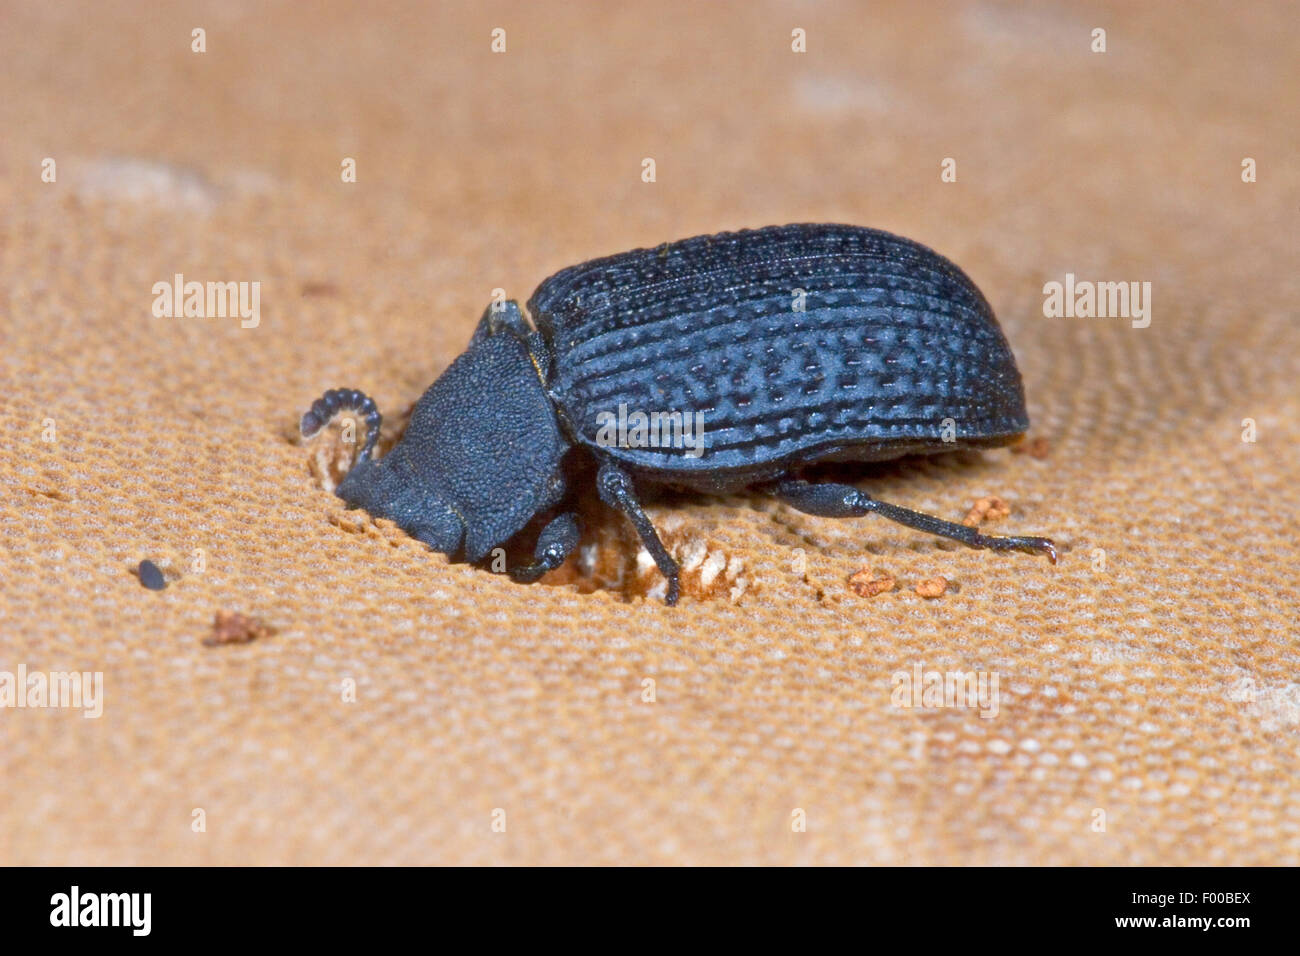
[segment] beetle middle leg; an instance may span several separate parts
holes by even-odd
[[[798,510],[815,516],[839,518],[858,517],[873,513],[917,530],[958,541],[972,548],[1000,551],[1015,550],[1046,555],[1053,565],[1058,561],[1054,543],[1048,538],[1025,536],[995,536],[981,534],[974,528],[877,500],[850,485],[834,483],[811,483],[807,481],[790,479],[777,481],[760,487],[761,490],[773,495]]]
[[[510,570],[512,580],[522,583],[534,582],[544,574],[561,566],[579,542],[581,530],[576,514],[564,513],[552,519],[542,530],[535,546],[533,563]]]
[[[597,490],[602,501],[624,513],[633,524],[643,544],[668,582],[668,590],[664,600],[667,605],[675,605],[678,599],[680,583],[678,565],[668,553],[636,495],[631,477],[623,470],[611,462],[601,462],[597,477]]]

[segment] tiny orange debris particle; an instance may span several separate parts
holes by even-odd
[[[962,523],[969,527],[977,527],[986,519],[996,519],[1005,517],[1010,514],[1010,509],[1004,500],[997,496],[989,496],[977,500]]]
[[[848,577],[848,582],[853,591],[860,597],[873,597],[877,595],[894,589],[896,582],[894,577],[886,573],[877,573],[865,567]]]
[[[216,646],[248,643],[261,637],[273,635],[277,631],[258,618],[246,616],[237,612],[218,611],[215,615],[211,634],[202,641],[205,646]]]
[[[914,590],[920,596],[924,598],[931,599],[937,598],[943,595],[948,590],[948,583],[946,579],[940,576],[926,579],[917,583]]]
[[[1012,452],[1016,454],[1027,454],[1036,459],[1043,460],[1047,458],[1050,450],[1050,443],[1047,438],[1039,436],[1023,440],[1011,448]]]

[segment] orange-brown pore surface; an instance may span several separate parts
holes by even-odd
[[[0,37],[0,542],[0,671],[103,671],[103,717],[52,709],[0,710],[0,863],[716,862],[817,863],[1299,863],[1296,529],[1300,399],[1296,320],[1296,18],[1289,4],[1142,6],[659,4],[639,12],[608,6],[366,4],[152,7],[115,2],[8,7]],[[861,486],[884,499],[960,521],[980,498],[1000,497],[1010,510],[987,530],[1054,536],[1062,562],[965,550],[879,520],[823,521],[758,498],[670,499],[650,508],[666,542],[689,566],[680,607],[644,598],[659,582],[616,517],[597,512],[580,557],[536,587],[446,561],[394,529],[343,509],[308,467],[311,450],[285,437],[310,402],[329,386],[362,387],[396,420],[459,351],[496,287],[521,300],[549,272],[589,257],[719,229],[827,219],[872,225],[916,237],[962,264],[994,304],[1024,372],[1037,453],[986,452],[884,468]],[[1152,282],[1152,322],[1043,316],[1044,282],[1078,279]],[[194,281],[260,281],[260,320],[154,317],[152,286],[179,273]],[[897,707],[895,677],[921,669],[998,675],[997,715],[961,707]],[[256,640],[205,646],[217,618],[255,622]],[[896,589],[862,599],[847,582],[862,567],[897,579]],[[164,568],[167,590],[145,591],[132,572],[147,557]],[[939,576],[951,586],[930,601],[914,587]],[[1107,53],[1090,51],[1095,27],[1107,29]],[[1256,160],[1258,182],[1241,181],[1243,158]],[[806,30],[807,53],[791,52],[793,29]]]

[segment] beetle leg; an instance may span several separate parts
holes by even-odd
[[[624,513],[634,526],[643,544],[668,582],[668,590],[664,600],[667,605],[675,605],[679,595],[679,567],[664,547],[653,525],[644,511],[636,495],[631,476],[610,461],[601,462],[596,481],[598,493],[602,501]]]
[[[362,417],[367,430],[365,440],[356,460],[358,464],[369,457],[379,436],[382,418],[373,400],[359,390],[343,389],[334,389],[324,393],[300,419],[300,433],[304,439],[309,439],[316,434],[337,415],[343,412],[351,412]]]
[[[529,583],[535,581],[547,572],[560,567],[579,542],[581,530],[577,515],[570,513],[565,513],[557,516],[545,526],[539,536],[535,547],[533,563],[510,570],[512,579],[521,583]]]
[[[912,528],[958,541],[972,548],[1000,551],[1014,550],[1045,554],[1053,565],[1058,561],[1054,543],[1047,538],[1024,536],[994,536],[981,534],[974,528],[877,500],[849,485],[832,483],[815,484],[801,480],[783,480],[761,487],[767,492],[800,511],[816,516],[837,518],[858,517],[873,513]]]

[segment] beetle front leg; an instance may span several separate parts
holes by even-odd
[[[668,589],[664,600],[667,605],[676,605],[680,586],[679,567],[664,547],[653,525],[644,511],[636,494],[631,477],[623,470],[611,462],[606,461],[601,464],[597,476],[597,489],[601,500],[625,514],[634,526],[643,544],[668,582]]]
[[[864,516],[873,513],[917,530],[952,539],[973,548],[1000,551],[1014,550],[1046,554],[1052,564],[1058,563],[1055,544],[1049,539],[1040,537],[983,535],[974,528],[877,500],[849,485],[832,483],[816,484],[801,480],[784,480],[765,485],[760,489],[775,496],[796,509],[815,516],[840,518]]]
[[[539,536],[535,547],[533,563],[510,570],[511,579],[521,583],[531,583],[546,573],[561,566],[579,542],[581,531],[580,524],[575,514],[565,513],[557,516],[545,526]]]

